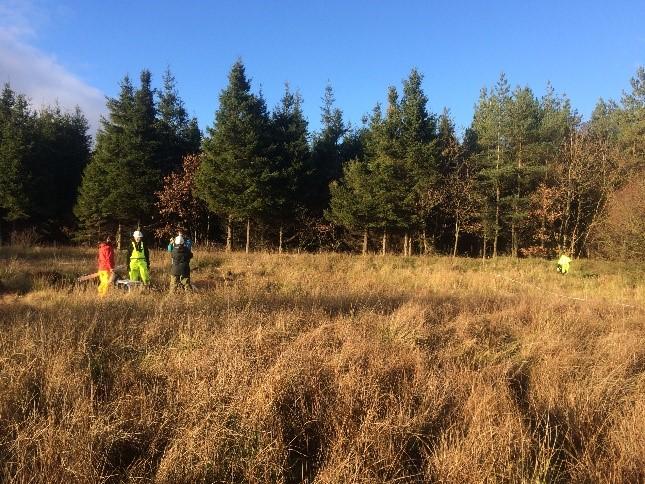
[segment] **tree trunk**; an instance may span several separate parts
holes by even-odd
[[[279,231],[279,254],[282,254],[283,238],[283,227],[281,224]]]
[[[413,238],[411,235],[408,239],[408,256],[412,256],[413,255],[412,250],[412,242]]]
[[[119,222],[117,230],[116,239],[117,251],[119,251],[121,250],[122,238],[122,228],[120,223]]]
[[[454,241],[453,252],[452,257],[455,258],[457,253],[458,241],[460,228],[459,223],[457,218],[455,221],[455,230]]]
[[[483,240],[483,246],[482,257],[484,261],[486,259],[487,245],[487,236],[485,232],[484,231]]]
[[[365,228],[363,234],[362,254],[362,255],[366,255],[367,254],[368,246],[368,230],[369,229]]]
[[[518,162],[517,166],[518,170],[516,182],[516,191],[514,203],[514,214],[512,224],[512,256],[516,258],[518,257],[519,247],[519,237],[517,227],[516,225],[519,218],[519,207],[521,192],[521,180],[522,158],[522,144],[520,141],[519,145]]]
[[[205,245],[207,246],[209,245],[210,229],[210,214],[207,214],[207,222],[205,240]]]
[[[245,250],[246,254],[248,254],[250,249],[250,220],[251,219],[247,218],[246,233],[246,246]]]
[[[385,256],[386,252],[387,237],[387,233],[385,229],[383,232],[382,243],[382,255]]]
[[[229,215],[227,222],[227,229],[226,248],[226,252],[231,252],[232,248],[232,216]]]
[[[425,257],[428,253],[428,246],[427,242],[426,231],[424,227],[422,234],[423,256],[424,255]]]
[[[403,246],[403,256],[406,257],[408,256],[408,236],[407,231],[404,235]]]

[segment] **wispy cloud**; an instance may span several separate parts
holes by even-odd
[[[53,55],[37,49],[29,43],[36,37],[41,13],[27,2],[0,2],[0,83],[8,82],[15,91],[22,93],[31,99],[32,105],[36,108],[57,103],[64,109],[72,110],[78,105],[87,117],[93,134],[98,127],[100,115],[105,113],[105,97],[101,91],[87,84],[59,63]]]

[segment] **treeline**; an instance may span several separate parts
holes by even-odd
[[[104,234],[129,231],[138,226],[164,240],[180,226],[200,242],[213,241],[234,247],[277,249],[391,251],[412,254],[435,252],[476,256],[550,256],[565,249],[576,256],[592,254],[626,258],[645,258],[645,176],[645,69],[639,67],[629,93],[624,93],[620,102],[600,100],[586,123],[566,99],[548,85],[545,96],[538,98],[529,87],[511,87],[503,73],[495,85],[482,89],[471,124],[459,138],[448,110],[438,114],[429,111],[421,73],[413,69],[401,87],[389,86],[386,106],[376,105],[360,126],[349,125],[336,105],[331,86],[326,86],[321,112],[321,130],[311,134],[302,111],[302,97],[286,85],[281,101],[270,111],[262,95],[253,92],[241,60],[230,69],[228,86],[221,91],[213,125],[202,138],[195,119],[188,117],[171,72],[165,73],[161,90],[152,88],[150,71],[143,71],[137,89],[125,76],[118,97],[107,101],[108,115],[103,120],[90,158],[86,123],[79,110],[72,116],[49,109],[32,114],[25,99],[6,86],[3,95],[0,147],[3,174],[0,210],[5,226],[34,227],[47,238],[56,236],[50,227],[66,227],[78,240],[92,242]],[[79,126],[79,138],[64,138],[68,126]],[[53,190],[66,195],[54,204],[48,202]]]
[[[16,93],[6,84],[0,97],[0,243],[7,234],[16,229],[36,228],[40,235],[50,239],[57,239],[70,236],[75,223],[72,209],[75,203],[82,172],[91,156],[91,139],[88,133],[89,127],[86,119],[79,109],[71,113],[63,112],[59,106],[47,107],[37,112],[32,109],[24,95]]]

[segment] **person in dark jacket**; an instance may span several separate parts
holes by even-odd
[[[170,280],[170,288],[171,292],[178,288],[181,284],[185,290],[191,290],[192,288],[190,278],[190,260],[193,256],[193,255],[190,249],[186,247],[184,238],[179,234],[174,240],[173,249],[171,252],[172,262]]]
[[[150,274],[149,276],[150,264],[149,253],[147,245],[143,241],[143,235],[141,231],[137,230],[133,233],[133,238],[128,247],[127,260],[129,271],[129,279],[132,281],[138,281],[140,278],[144,285],[148,285],[150,281]]]

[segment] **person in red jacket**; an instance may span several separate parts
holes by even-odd
[[[110,285],[113,281],[114,277],[115,260],[114,255],[114,249],[110,235],[105,240],[99,244],[98,261],[98,271],[100,283],[98,289],[99,296],[105,296]]]

